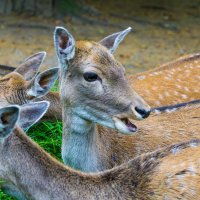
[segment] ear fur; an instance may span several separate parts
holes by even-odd
[[[15,126],[18,120],[19,116],[19,107],[17,106],[10,106],[2,108],[0,110],[0,137],[1,139],[6,137],[12,133]]]
[[[27,129],[37,122],[41,119],[48,109],[49,105],[49,102],[47,101],[39,101],[41,102],[37,102],[21,105],[23,106],[20,106],[20,115],[18,124],[23,130]]]
[[[120,32],[115,33],[106,37],[99,42],[102,45],[109,49],[111,53],[114,53],[117,48],[122,41],[125,37],[131,30],[133,28],[129,27],[128,28]]]
[[[61,64],[65,62],[63,61],[68,61],[74,57],[75,53],[75,41],[73,37],[68,30],[62,27],[56,27],[54,33],[54,43],[56,51],[58,58],[61,63]]]
[[[39,52],[29,57],[19,66],[15,69],[15,72],[17,72],[22,75],[25,79],[26,80],[28,81],[35,77],[38,72],[41,65],[46,56],[46,52],[42,51],[44,52]]]

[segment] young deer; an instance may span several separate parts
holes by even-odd
[[[152,70],[151,70],[134,75],[128,75],[129,82],[132,88],[134,88],[152,107],[159,106],[164,106],[191,101],[196,99],[200,99],[200,55],[198,52],[197,54],[193,54],[182,57],[174,61],[165,64]],[[43,100],[47,100],[52,102],[50,107],[51,111],[48,111],[48,119],[54,119],[55,116],[58,120],[62,120],[61,112],[62,111],[59,94],[55,92],[49,92],[46,96],[42,97]],[[115,33],[103,39],[100,43],[106,46],[110,45],[115,47],[110,52],[114,52],[118,45],[125,36],[131,29],[126,30],[121,32]],[[93,62],[93,57],[87,58],[88,54],[85,53],[84,55],[80,55],[86,60],[87,59],[89,64]],[[101,60],[96,61],[97,66],[102,66]],[[77,42],[82,44],[83,49],[86,42],[82,41]],[[80,51],[76,51],[77,57],[81,54]],[[120,37],[116,39],[117,35]],[[102,60],[104,60],[103,56]]]
[[[14,127],[18,117],[18,107],[12,106],[0,109],[0,178],[4,180],[3,189],[10,194],[21,200],[28,200],[32,199],[43,200],[53,200],[57,199],[62,200],[89,200],[101,199],[108,200],[134,200],[138,199],[149,200],[156,199],[160,200],[165,199],[172,199],[176,200],[181,199],[189,200],[194,199],[199,199],[200,195],[200,158],[200,140],[195,140],[170,146],[151,153],[144,154],[122,165],[110,170],[101,173],[93,174],[85,174],[71,169],[58,162],[43,150],[26,135],[20,127]],[[26,123],[27,118],[20,117],[21,123]],[[30,108],[29,111],[23,110],[28,117]],[[35,116],[35,120],[37,121],[38,116]],[[40,114],[44,112],[44,107]]]
[[[61,66],[61,78],[60,76],[61,85],[60,92],[63,111],[63,130],[62,157],[65,163],[70,166],[77,169],[88,172],[93,172],[107,169],[136,156],[137,152],[146,151],[142,142],[138,141],[141,147],[137,150],[138,146],[134,146],[138,139],[142,141],[143,135],[142,133],[133,136],[122,136],[118,135],[116,130],[124,134],[129,134],[134,133],[137,129],[135,125],[131,123],[130,119],[141,119],[142,115],[146,117],[148,114],[148,107],[131,89],[124,75],[124,70],[120,64],[116,61],[110,52],[113,52],[113,48],[117,47],[116,42],[109,43],[110,47],[106,46],[105,39],[103,43],[107,48],[98,43],[85,41],[79,41],[75,46],[75,41],[69,32],[63,28],[58,27],[55,31],[55,45],[57,53]],[[165,125],[162,132],[155,130],[160,125],[159,121],[155,124],[157,118],[151,118],[155,121],[153,124],[152,132],[144,132],[147,144],[149,140],[148,134],[150,138],[155,132],[155,137],[163,132],[163,137],[164,141],[159,145],[160,141],[156,141],[151,145],[147,145],[146,149],[153,150],[158,147],[173,143],[174,140],[183,140],[183,137],[178,134],[180,131],[178,126],[175,130],[179,138],[174,138],[168,139],[165,135],[168,125]],[[191,123],[198,124],[194,119],[188,117]],[[119,43],[121,37],[116,36],[115,40]],[[174,121],[168,120],[169,124],[173,122],[172,126],[174,127]],[[187,129],[189,136],[192,129]],[[164,114],[163,119],[167,119]],[[146,121],[150,127],[152,126]],[[107,128],[117,129],[111,130]]]
[[[8,74],[0,79],[0,108],[7,105],[16,104],[21,105],[33,101],[39,101],[42,96],[47,94],[55,82],[58,77],[58,68],[54,68],[50,69],[38,74],[39,68],[46,54],[45,52],[39,52],[26,59],[24,63],[17,67],[15,71]],[[52,116],[51,109],[47,112],[46,119],[50,115]],[[53,103],[53,99],[53,97],[51,101]],[[53,109],[54,104],[52,106]],[[59,116],[59,112],[57,115]]]

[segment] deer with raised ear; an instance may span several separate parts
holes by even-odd
[[[60,89],[61,103],[63,111],[63,127],[62,156],[64,163],[76,169],[88,172],[92,172],[99,171],[111,168],[144,152],[152,151],[160,147],[168,145],[178,141],[185,141],[183,137],[179,134],[182,126],[174,114],[170,120],[164,115],[150,119],[145,120],[144,124],[148,125],[141,131],[143,124],[139,129],[140,134],[136,134],[131,136],[124,136],[117,134],[120,132],[126,135],[130,135],[136,132],[137,128],[132,121],[136,119],[141,119],[147,117],[150,111],[148,106],[132,89],[129,85],[124,73],[124,69],[115,59],[111,53],[114,47],[110,50],[98,43],[85,41],[80,41],[76,42],[70,33],[62,27],[58,27],[55,31],[55,45],[61,69],[60,81],[61,83]],[[180,111],[187,116],[188,121],[199,129],[198,119],[191,117],[184,111]],[[194,131],[191,125],[185,131],[185,139],[189,139]],[[168,131],[175,131],[176,137],[164,135]],[[160,126],[161,119],[167,120],[171,127],[167,123]],[[155,139],[152,144],[148,144],[149,136]],[[174,123],[177,119],[180,125],[174,128]],[[198,116],[199,109],[194,113],[194,117]],[[157,126],[162,127],[162,131],[157,130]],[[118,36],[116,39],[119,44],[120,41]],[[147,128],[151,128],[151,131],[146,131]],[[161,139],[158,141],[159,133]]]
[[[193,199],[196,200],[200,199],[200,140],[194,140],[178,144],[163,148],[151,153],[144,154],[117,167],[107,171],[95,174],[86,174],[76,171],[65,166],[53,158],[42,149],[26,135],[20,127],[15,126],[19,115],[19,108],[15,106],[11,106],[4,108],[0,108],[0,177],[4,182],[2,188],[4,191],[20,200],[53,200],[57,199],[62,200],[89,200],[87,199],[96,200],[102,199],[107,200],[137,200],[150,200],[155,199],[159,200],[168,199],[178,200],[180,199],[189,200]],[[49,105],[43,101],[40,106],[36,106],[38,112],[35,112],[32,123],[42,116]],[[20,116],[21,124],[27,124],[28,116],[32,113],[31,106],[35,109],[33,102],[32,105],[28,105],[28,109],[24,108],[24,115]],[[30,120],[28,124],[31,125]]]
[[[182,103],[195,100],[196,99],[200,99],[200,53],[185,56],[171,62],[161,65],[161,66],[151,70],[134,75],[130,74],[127,77],[132,88],[134,88],[137,92],[140,95],[146,100],[149,105],[153,107],[164,106],[168,106],[173,104]],[[55,117],[60,120],[62,120],[62,116],[59,114],[62,112],[59,94],[55,92],[50,92],[41,99],[46,100],[52,102],[50,108],[52,112],[48,112],[49,116],[48,119],[54,119]],[[104,38],[99,43],[109,49],[111,53],[114,53],[117,47],[124,38],[129,32],[130,28],[123,31],[115,33]],[[87,57],[87,53],[81,56],[89,62],[91,61]],[[98,65],[100,66],[103,65],[99,61]],[[83,41],[78,43],[87,44]],[[76,52],[78,57],[79,53],[80,52]],[[103,56],[101,60],[104,60]]]
[[[0,108],[7,105],[16,104],[21,105],[29,102],[36,101],[40,101],[41,97],[47,94],[55,82],[58,77],[58,68],[53,68],[45,71],[41,73],[38,73],[39,68],[43,61],[46,55],[46,52],[40,52],[33,55],[26,59],[21,65],[17,67],[15,71],[8,74],[1,78],[0,79]],[[52,110],[50,109],[46,114],[45,119],[49,119],[48,116],[52,116]],[[53,106],[57,105],[53,102],[53,98],[51,98],[52,105],[51,108],[55,110]],[[52,93],[55,97],[56,97],[56,94]],[[57,115],[59,116],[59,112]]]

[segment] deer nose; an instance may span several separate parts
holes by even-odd
[[[147,118],[150,114],[151,110],[150,109],[148,110],[141,109],[137,107],[135,107],[135,109],[142,117],[143,118]]]

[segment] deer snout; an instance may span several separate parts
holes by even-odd
[[[146,118],[150,115],[151,111],[151,109],[149,105],[141,98],[138,95],[138,99],[131,105],[131,109],[133,113],[135,116],[136,120],[141,120]]]
[[[151,110],[140,109],[139,107],[135,107],[136,112],[137,112],[141,115],[143,119],[148,117],[150,114]]]

